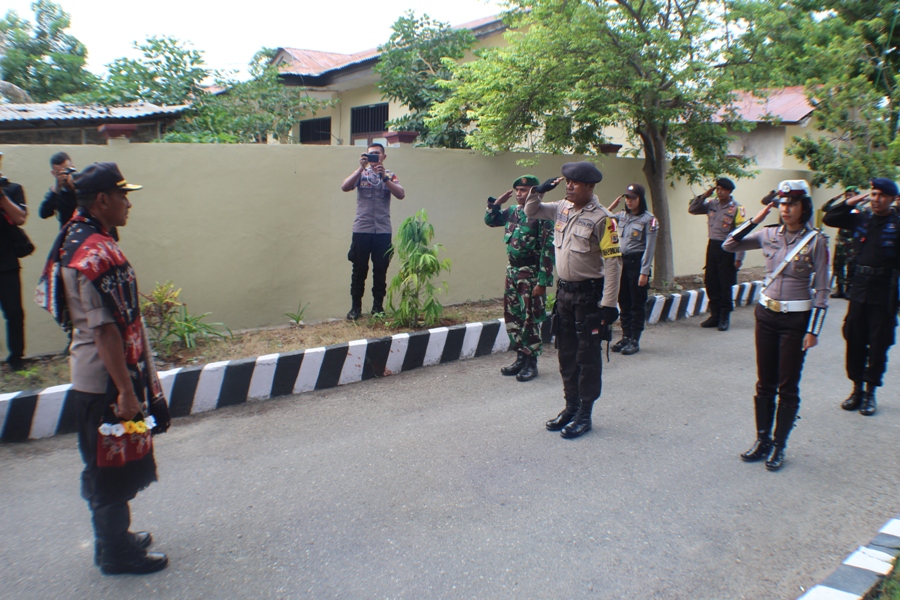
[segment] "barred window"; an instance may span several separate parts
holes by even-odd
[[[385,131],[388,118],[388,103],[382,103],[373,105],[351,108],[351,135],[354,136],[375,133],[380,133]]]
[[[300,144],[306,144],[329,145],[331,141],[331,117],[326,117],[300,121]]]

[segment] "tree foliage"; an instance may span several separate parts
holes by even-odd
[[[34,102],[46,102],[60,99],[63,95],[87,91],[95,81],[95,77],[85,69],[87,49],[81,42],[66,32],[71,23],[69,14],[50,0],[38,0],[31,5],[35,17],[34,24],[22,18],[14,11],[9,10],[0,22],[0,79],[25,91]]]
[[[107,65],[107,76],[91,90],[73,98],[79,102],[106,105],[120,105],[141,101],[163,106],[179,105],[189,103],[202,93],[202,82],[211,75],[205,64],[202,52],[191,47],[190,44],[168,36],[151,36],[143,43],[134,42],[133,47],[142,53],[139,59],[119,58]]]
[[[427,125],[424,119],[433,104],[446,100],[450,92],[443,83],[453,75],[450,69],[453,61],[462,58],[475,42],[475,37],[467,29],[452,29],[449,24],[433,20],[426,15],[417,18],[413,11],[409,11],[392,25],[393,32],[388,42],[380,48],[379,63],[373,68],[380,77],[378,88],[384,98],[397,101],[410,108],[409,114],[389,122],[389,128],[398,131],[416,131],[420,133],[421,143],[428,146],[456,148],[465,147],[465,137],[468,120],[465,115]]]
[[[664,287],[673,281],[674,273],[666,179],[680,178],[692,183],[720,174],[748,176],[745,160],[728,157],[728,124],[732,87],[727,78],[729,25],[723,25],[718,3],[693,0],[674,2],[666,0],[515,0],[505,18],[513,31],[507,34],[509,46],[483,51],[481,59],[453,67],[452,96],[432,109],[429,127],[465,114],[477,125],[466,139],[471,146],[487,152],[516,151],[560,153],[599,154],[611,128],[624,130],[635,149],[633,154],[642,156],[654,213],[662,224],[656,252],[656,285]]]
[[[897,135],[900,118],[900,95],[897,78],[900,67],[900,7],[894,0],[786,0],[774,12],[769,2],[746,0],[736,5],[735,15],[747,24],[747,32],[736,44],[745,61],[736,72],[744,81],[752,81],[759,85],[804,85],[815,110],[815,132],[795,137],[789,150],[816,172],[813,181],[816,185],[861,185],[874,176],[896,177],[900,151]]]

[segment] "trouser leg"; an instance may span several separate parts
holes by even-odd
[[[718,256],[717,260],[719,275],[720,297],[720,314],[725,315],[733,311],[733,287],[737,281],[737,270],[734,265],[735,257],[733,253],[726,252],[719,247],[717,252]]]
[[[778,390],[779,372],[779,337],[778,332],[773,322],[775,315],[758,304],[755,308],[756,323],[755,328],[756,356],[758,378],[756,386],[756,392],[757,396],[774,398]]]
[[[622,268],[618,301],[620,314],[620,322],[623,332],[623,337],[630,338],[633,330],[633,289],[632,282],[633,276],[632,269],[629,259],[624,259]]]
[[[708,300],[708,307],[711,317],[718,318],[722,302],[721,293],[720,275],[718,267],[718,255],[714,241],[710,240],[707,247],[706,258],[706,262],[704,274],[704,283]]]
[[[868,343],[868,361],[863,378],[866,383],[877,387],[882,385],[883,377],[887,367],[887,356],[889,348],[895,343],[895,332],[897,324],[897,315],[886,306],[867,306],[869,312]]]
[[[868,355],[868,331],[869,327],[865,305],[861,303],[850,301],[847,314],[845,318],[842,330],[846,343],[845,362],[847,375],[849,379],[855,382],[862,382],[865,372]]]
[[[563,384],[565,397],[574,401],[580,400],[579,388],[580,367],[576,359],[578,344],[578,340],[575,325],[576,317],[572,300],[573,294],[562,289],[558,289],[556,308],[560,322],[557,334],[557,341],[559,369]]]
[[[371,255],[373,275],[372,289],[373,299],[373,306],[382,307],[387,288],[386,277],[387,272],[393,253],[391,242],[391,234],[373,234],[371,250]]]
[[[21,295],[21,282],[19,270],[0,272],[0,309],[3,313],[6,323],[6,341],[9,354],[7,360],[11,362],[20,361],[24,355],[25,342],[24,329],[24,313]]]
[[[373,247],[373,234],[353,233],[351,247],[348,253],[348,260],[352,263],[351,294],[355,306],[357,302],[361,302],[363,296],[369,268],[369,260]]]

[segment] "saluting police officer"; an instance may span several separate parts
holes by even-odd
[[[525,215],[524,205],[531,188],[541,183],[534,175],[524,175],[514,181],[513,187],[496,199],[489,197],[484,222],[491,227],[505,226],[505,240],[509,264],[506,271],[504,299],[504,317],[512,348],[518,353],[514,364],[501,369],[502,375],[513,376],[520,382],[529,381],[538,375],[537,358],[542,352],[540,325],[546,320],[545,301],[547,287],[553,286],[554,253],[552,221],[529,218]],[[517,205],[504,210],[500,208],[515,193]]]
[[[621,199],[625,198],[626,209],[616,213],[623,264],[620,290],[618,299],[623,336],[611,349],[624,355],[632,355],[640,351],[639,343],[646,319],[646,308],[651,270],[659,227],[658,220],[648,211],[644,187],[635,183],[628,186],[624,194],[618,197],[609,208],[612,212],[617,207]]]
[[[827,237],[809,224],[813,209],[809,186],[804,180],[783,181],[779,186],[780,201],[773,193],[764,199],[765,207],[754,217],[731,233],[722,245],[727,252],[762,248],[766,264],[766,283],[755,311],[756,323],[755,335],[758,378],[754,400],[757,439],[753,446],[740,457],[747,462],[766,460],[766,468],[775,471],[783,466],[786,443],[795,422],[800,403],[799,384],[806,351],[815,346],[826,314],[829,286]],[[784,224],[770,226],[751,233],[777,204]]]
[[[852,276],[852,271],[854,262],[853,251],[853,231],[848,229],[839,229],[835,241],[835,253],[833,258],[832,271],[837,287],[831,298],[846,298],[846,291],[849,286],[849,280]],[[822,216],[835,206],[837,202],[842,202],[858,194],[860,189],[855,186],[848,186],[842,194],[826,202],[822,209]]]
[[[855,263],[848,293],[849,305],[843,328],[843,334],[846,341],[846,371],[854,386],[853,391],[840,407],[848,411],[859,410],[860,414],[870,416],[876,413],[875,389],[881,385],[886,366],[888,349],[895,341],[898,305],[898,273],[900,269],[900,217],[891,208],[898,194],[898,186],[886,177],[871,180],[871,191],[857,195],[833,207],[823,218],[827,226],[853,230]],[[853,208],[868,198],[871,211],[854,212]]]
[[[565,163],[562,168],[562,177],[548,180],[532,190],[525,204],[525,212],[529,217],[553,220],[558,278],[558,290],[555,307],[559,321],[557,337],[559,367],[564,387],[565,407],[556,418],[545,423],[549,431],[560,431],[563,438],[577,438],[592,428],[591,415],[594,402],[601,394],[602,383],[601,342],[618,316],[617,302],[622,262],[615,219],[600,203],[592,191],[603,175],[593,164],[587,162]],[[542,204],[543,195],[564,179],[566,180],[566,199]]]
[[[716,180],[716,186],[692,199],[688,209],[690,214],[699,215],[705,213],[708,217],[708,234],[709,240],[707,249],[704,281],[708,298],[710,317],[701,323],[701,327],[708,328],[718,327],[718,331],[728,331],[730,324],[730,314],[733,310],[733,300],[732,287],[737,283],[737,270],[741,267],[745,252],[739,252],[735,254],[723,250],[721,246],[727,235],[746,220],[744,208],[731,197],[736,185],[729,179],[723,177]],[[709,198],[715,191],[717,199],[710,201]]]

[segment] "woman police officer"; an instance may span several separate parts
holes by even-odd
[[[776,199],[774,192],[763,199],[765,207],[751,220],[731,232],[721,246],[725,251],[734,252],[762,248],[766,263],[766,281],[755,310],[756,324],[755,334],[758,378],[755,400],[757,439],[751,449],[740,455],[744,461],[753,462],[765,459],[767,470],[779,470],[784,462],[786,443],[799,409],[799,383],[806,350],[815,346],[826,314],[829,289],[827,238],[810,224],[813,208],[808,185],[804,180],[780,182]],[[783,224],[770,226],[751,233],[756,226],[764,221],[769,212],[777,203]]]

